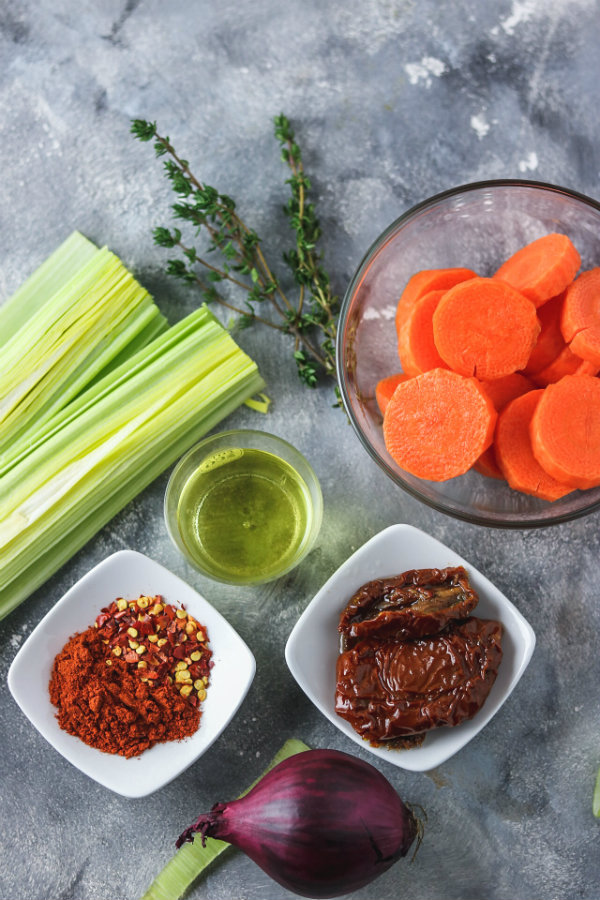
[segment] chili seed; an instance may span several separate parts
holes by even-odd
[[[139,609],[144,609],[148,608],[150,601],[148,597],[146,596],[140,596],[137,601],[137,605]]]
[[[193,651],[190,655],[190,659],[195,662],[196,661],[200,660],[203,654],[199,651]]]
[[[108,659],[105,661],[107,666],[112,666],[112,660]]]
[[[167,639],[165,638],[159,638],[157,642],[157,645],[159,648],[164,646],[167,642]]]
[[[198,700],[203,701],[206,699],[206,690],[202,689],[201,689],[197,691]]]
[[[122,652],[122,648],[119,646],[115,646],[112,650],[113,654],[118,657],[121,656]]]
[[[128,643],[130,648],[133,650],[137,650],[139,646],[139,642],[132,640],[131,639]]]
[[[128,602],[125,598],[120,598],[116,600],[117,608],[120,611],[124,611],[128,606]]]
[[[195,633],[196,629],[196,626],[194,622],[190,620],[189,619],[185,626],[185,630],[186,634],[190,635]]]
[[[152,634],[148,635],[148,641],[150,641],[152,643],[157,643],[158,641],[159,640],[157,635],[155,634]]]
[[[180,670],[175,673],[175,683],[191,683],[191,677],[190,672],[186,670]]]
[[[180,694],[185,697],[189,696],[192,690],[192,686],[185,684],[187,685],[183,685],[180,689]]]
[[[138,655],[143,655],[146,651],[147,648],[143,645],[140,644],[135,648]]]
[[[203,689],[204,687],[204,683],[202,679],[198,679],[194,681],[194,688],[198,691]]]
[[[175,671],[180,671],[187,670],[188,666],[188,664],[184,661],[182,660],[178,662],[177,663],[175,667]]]
[[[181,609],[176,609],[175,614],[178,619],[187,619],[187,614],[185,610]]]
[[[137,638],[138,636],[138,631],[137,629],[133,627],[129,627],[127,630],[127,634],[131,637],[133,638]]]
[[[137,668],[140,669],[146,669],[147,667],[147,662],[144,660],[140,660],[137,664]]]

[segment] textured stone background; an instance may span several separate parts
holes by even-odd
[[[600,620],[597,571],[600,539],[598,514],[550,530],[511,532],[488,530],[451,520],[394,489],[362,448],[325,387],[309,394],[297,381],[286,342],[250,329],[241,341],[262,367],[274,403],[266,421],[243,409],[229,418],[227,426],[264,427],[296,444],[310,458],[322,482],[326,514],[317,547],[301,567],[280,582],[246,591],[212,583],[192,571],[169,543],[160,512],[167,473],[126,509],[63,569],[0,626],[0,728],[2,785],[0,800],[0,896],[9,900],[138,898],[170,854],[181,827],[217,799],[229,799],[254,778],[288,735],[370,757],[324,720],[295,684],[284,663],[284,641],[312,596],[350,552],[392,522],[409,522],[429,532],[474,563],[516,603],[537,632],[538,644],[529,669],[506,705],[472,743],[439,769],[426,775],[405,773],[384,761],[379,767],[403,796],[426,807],[429,818],[425,841],[414,864],[398,864],[356,898],[595,898],[600,878],[599,825],[591,816],[591,793],[600,758]],[[414,203],[451,186],[480,179],[516,176],[552,182],[598,197],[600,131],[597,111],[599,6],[591,0],[486,0],[481,2],[418,0],[254,0],[168,0],[37,0],[19,4],[0,1],[0,116],[2,141],[0,298],[6,298],[73,228],[114,249],[148,287],[173,321],[192,309],[198,300],[163,275],[164,253],[152,245],[151,227],[167,220],[169,193],[150,149],[127,134],[132,116],[154,118],[203,177],[235,197],[274,259],[285,246],[282,212],[284,172],[272,134],[271,116],[284,110],[296,127],[324,227],[323,249],[337,292],[341,293],[366,249],[381,230]],[[169,786],[145,800],[128,801],[101,788],[64,761],[26,721],[7,691],[5,673],[21,642],[66,589],[94,564],[121,547],[133,547],[155,558],[199,588],[225,614],[255,652],[258,666],[254,685],[233,723],[199,762]],[[197,898],[278,898],[286,894],[245,857],[234,851],[194,888]]]

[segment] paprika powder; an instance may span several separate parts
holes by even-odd
[[[140,597],[132,602],[119,598],[101,612],[94,626],[72,636],[54,660],[49,687],[51,701],[57,708],[57,720],[62,729],[100,750],[129,758],[138,755],[158,742],[184,739],[198,730],[201,715],[200,704],[205,697],[211,663],[205,630],[184,611],[163,603],[161,598]]]

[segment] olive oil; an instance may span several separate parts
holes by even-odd
[[[189,476],[181,491],[177,512],[177,519],[180,535],[189,555],[204,572],[217,579],[234,583],[248,583],[268,580],[290,569],[302,553],[312,525],[312,505],[310,492],[305,482],[291,465],[276,455],[263,450],[240,448],[226,448],[213,453]]]

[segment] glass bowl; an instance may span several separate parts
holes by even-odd
[[[251,430],[232,430],[207,437],[186,453],[174,468],[166,488],[164,507],[166,526],[172,541],[194,567],[212,579],[230,584],[258,584],[277,579],[299,564],[312,548],[319,532],[322,518],[322,494],[316,475],[304,456],[289,443],[272,434]]]
[[[389,226],[366,253],[345,294],[340,315],[337,348],[338,379],[346,411],[365,449],[400,488],[437,510],[472,523],[491,526],[521,528],[561,523],[600,508],[600,488],[573,492],[552,503],[510,489],[506,483],[472,471],[444,482],[430,482],[416,477],[398,467],[385,448],[382,429],[382,418],[375,399],[375,386],[379,380],[400,370],[394,319],[398,299],[409,278],[420,269],[467,267],[489,277],[505,259],[525,244],[554,230],[568,234],[581,255],[583,269],[600,265],[600,204],[580,194],[544,183],[502,180],[469,184],[443,192],[412,208]]]

